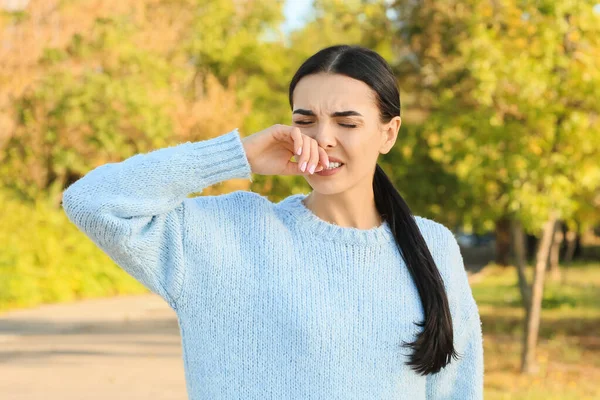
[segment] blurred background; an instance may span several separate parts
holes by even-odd
[[[124,398],[185,399],[177,325],[173,315],[70,223],[60,206],[62,191],[93,168],[157,148],[215,137],[238,127],[244,137],[276,123],[292,124],[287,97],[288,82],[303,61],[321,48],[338,43],[361,44],[381,53],[394,69],[400,86],[403,123],[394,149],[379,161],[415,213],[451,227],[459,243],[483,322],[486,399],[600,399],[600,27],[600,3],[593,0],[463,0],[459,1],[395,0],[0,0],[0,399],[53,399]],[[289,195],[310,190],[303,177],[255,176],[254,181],[232,180],[204,190],[203,195],[250,189],[278,201]],[[81,394],[93,389],[97,397]]]

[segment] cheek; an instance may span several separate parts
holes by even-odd
[[[376,137],[372,135],[370,136],[365,132],[356,132],[356,135],[347,136],[344,142],[344,146],[347,152],[350,156],[354,165],[369,165],[375,162],[379,154],[378,149],[379,146]]]

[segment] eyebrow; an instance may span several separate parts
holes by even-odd
[[[340,111],[330,114],[331,117],[339,117],[354,116],[358,116],[363,117],[363,115],[355,111],[350,110],[348,111]],[[311,110],[301,109],[297,109],[293,111],[293,114],[297,114],[309,116],[315,116],[315,113]]]

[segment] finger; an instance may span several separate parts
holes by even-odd
[[[308,163],[308,170],[311,175],[314,174],[316,168],[319,160],[319,152],[318,150],[319,146],[316,140],[312,139],[311,138],[310,145],[311,143],[310,157]]]
[[[300,129],[297,127],[291,127],[290,134],[291,139],[292,137],[294,153],[295,156],[299,156],[301,154],[303,147],[303,136]]]
[[[308,163],[310,159],[311,140],[308,136],[304,135],[303,134],[302,152],[298,160],[298,163],[299,169],[301,173],[305,173],[308,169]]]
[[[288,160],[283,172],[279,175],[298,175],[302,173],[299,170],[298,164],[296,161]]]
[[[319,152],[319,157],[320,163],[323,167],[324,168],[328,167],[329,163],[329,159],[327,153],[324,148],[323,148],[319,146],[318,150]]]

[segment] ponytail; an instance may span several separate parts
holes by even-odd
[[[402,347],[410,347],[413,352],[407,365],[411,366],[413,370],[423,375],[437,372],[448,364],[452,358],[458,357],[453,344],[453,329],[448,300],[442,278],[431,255],[424,239],[408,206],[380,166],[376,165],[373,183],[373,187],[376,207],[380,215],[387,221],[390,226],[409,272],[418,290],[425,316],[425,321],[415,323],[424,329],[418,336],[415,341],[410,343],[404,342]]]

